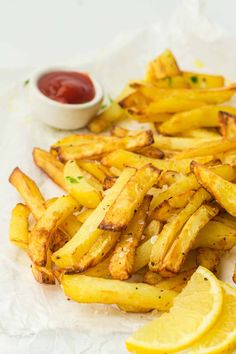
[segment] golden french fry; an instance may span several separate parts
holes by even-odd
[[[224,85],[224,77],[222,76],[217,75],[203,74],[192,72],[183,71],[182,73],[183,77],[187,83],[188,83],[191,88],[197,88],[201,89],[208,88],[212,88],[223,87]]]
[[[165,200],[156,208],[152,210],[151,214],[150,212],[149,220],[156,220],[160,222],[166,222],[180,211],[180,209],[176,208],[171,206],[167,200]]]
[[[190,190],[176,196],[174,196],[168,200],[169,205],[173,208],[184,208],[191,199],[194,193],[194,190]]]
[[[136,249],[136,253],[135,255],[133,272],[135,273],[139,270],[146,266],[149,263],[151,251],[154,243],[155,242],[157,237],[154,237],[157,235],[153,235],[155,236],[148,239],[148,240],[144,242]]]
[[[103,188],[104,191],[112,187],[115,183],[117,179],[117,177],[106,177],[104,181]]]
[[[85,253],[87,253],[94,243],[102,233],[103,231],[98,229],[98,227],[105,215],[110,206],[117,198],[121,191],[130,179],[132,175],[134,175],[136,170],[132,168],[125,169],[117,180],[114,186],[108,190],[107,194],[101,202],[88,218],[71,240],[60,249],[51,256],[55,264],[60,268],[72,270],[76,270],[76,267],[79,261]]]
[[[144,276],[143,282],[148,284],[150,285],[154,285],[158,284],[161,280],[163,280],[162,276],[160,274],[150,271],[152,270],[147,270],[147,271]]]
[[[144,114],[148,115],[150,114],[154,114],[173,113],[171,114],[192,110],[201,107],[205,105],[204,101],[196,100],[192,100],[185,98],[184,98],[177,96],[168,95],[167,97],[164,97],[160,99],[157,98],[157,101],[152,102],[143,110]]]
[[[148,190],[155,184],[161,172],[150,164],[147,164],[139,169],[130,179],[117,198],[109,208],[105,216],[99,225],[99,229],[114,231],[123,231],[127,226],[134,214],[136,208],[139,206]]]
[[[208,269],[214,273],[218,272],[217,271],[217,268],[219,264],[223,253],[222,251],[209,248],[198,248],[197,250],[197,254],[196,261],[198,266],[200,265]]]
[[[46,266],[47,260],[47,252],[51,238],[53,234],[66,218],[71,214],[78,209],[78,203],[70,196],[64,196],[57,199],[44,213],[32,230],[28,249],[30,257],[35,264],[39,266]]]
[[[82,224],[86,221],[88,217],[92,214],[93,210],[94,209],[87,209],[85,210],[84,210],[78,214],[76,216],[77,220]]]
[[[126,166],[128,166],[136,168],[140,168],[145,165],[149,163],[155,167],[161,170],[174,170],[178,172],[187,173],[190,171],[190,164],[193,159],[185,159],[177,161],[171,160],[152,159],[129,151],[121,150],[117,150],[107,155],[107,156],[102,159],[102,163],[103,163],[107,166],[113,166],[121,170]],[[212,156],[205,156],[194,159],[202,163],[208,162],[212,160]]]
[[[55,148],[57,152],[59,157],[62,161],[66,161],[74,159],[89,159],[87,158],[93,159],[113,151],[123,148],[129,150],[134,150],[138,148],[150,145],[153,143],[153,135],[151,131],[143,131],[138,134],[134,136],[122,138],[115,141],[109,142],[101,142],[94,144],[90,144],[79,146],[60,146]]]
[[[104,259],[107,255],[114,247],[118,240],[120,233],[116,232],[114,232],[104,231],[98,238],[94,243],[87,253],[81,258],[77,265],[77,271],[82,272],[89,268],[89,267],[93,267],[95,266]]]
[[[197,209],[206,201],[212,199],[208,192],[201,188],[194,194],[191,200],[182,211],[178,214],[170,221],[164,226],[156,241],[153,246],[150,258],[149,266],[150,270],[157,271],[161,269],[165,257],[176,238],[183,226],[186,222]]]
[[[124,305],[139,306],[150,309],[157,309],[160,311],[165,311],[169,309],[173,302],[173,300],[177,293],[169,290],[160,291],[163,289],[146,284],[140,283],[130,283],[116,280],[105,279],[74,274],[76,275],[63,275],[61,283],[62,287],[66,295],[73,300],[82,303],[100,303]]]
[[[54,148],[61,146],[74,145],[80,146],[83,145],[91,144],[89,143],[109,142],[110,142],[116,139],[107,136],[103,136],[95,134],[72,134],[74,135],[70,135],[66,136],[55,143],[51,146],[51,149],[53,152]]]
[[[172,118],[162,124],[158,128],[161,134],[171,135],[175,135],[179,133],[193,129],[205,127],[219,127],[219,122],[218,115],[223,107],[224,111],[232,114],[236,114],[236,108],[228,106],[217,106],[207,105],[202,107],[192,110],[186,112],[178,113],[172,116]]]
[[[24,249],[25,251],[28,247],[28,219],[30,212],[29,208],[25,205],[20,203],[18,203],[13,209],[12,211],[10,223],[9,237],[10,241],[19,247]]]
[[[220,131],[223,137],[229,139],[235,139],[236,137],[236,116],[233,115],[222,110],[222,111],[219,112],[219,119]]]
[[[88,208],[95,208],[100,202],[102,198],[102,193],[93,186],[90,179],[89,179],[81,168],[78,166],[75,160],[69,160],[66,164],[64,168],[64,176],[66,188],[71,195],[82,205]]]
[[[236,192],[236,185],[224,179],[216,174],[205,167],[193,161],[191,164],[191,168],[196,177],[198,181],[203,187],[209,191],[209,192],[225,210],[232,215],[236,217],[236,198],[235,200]]]
[[[93,161],[79,160],[81,161],[77,161],[77,164],[84,170],[89,173],[102,183],[103,183],[106,177],[108,177],[113,176],[111,172],[103,165],[98,161]]]
[[[159,221],[154,219],[152,220],[151,220],[145,228],[143,232],[142,241],[144,242],[152,237],[156,237],[160,232],[162,227],[162,223]]]
[[[186,192],[190,190],[195,190],[201,187],[193,173],[189,175],[184,177],[179,181],[178,181],[172,185],[166,190],[154,195],[151,204],[151,210],[159,205],[165,200]],[[231,181],[235,180],[236,175],[236,171],[234,166],[226,165],[218,165],[220,166],[216,166],[210,167],[210,170],[229,181]]]
[[[47,259],[47,263],[45,267],[41,267],[37,265],[34,262],[32,265],[32,272],[34,277],[36,281],[42,284],[48,284],[53,285],[55,284],[55,280],[54,273],[52,270],[51,254],[49,250],[48,249]]]
[[[154,137],[154,143],[151,145],[153,146],[160,149],[167,150],[180,150],[180,151],[194,147],[196,147],[200,146],[205,143],[207,145],[209,141],[212,141],[213,139],[203,139],[180,137],[170,137],[159,135],[158,135]],[[215,137],[214,141],[217,141]]]
[[[109,265],[109,269],[113,279],[125,280],[129,278],[133,270],[135,251],[137,247],[140,242],[145,225],[147,214],[152,197],[147,194],[144,198],[142,203],[129,224],[125,232],[121,237],[119,241],[116,246]]]
[[[163,159],[164,157],[164,152],[158,148],[152,145],[137,149],[135,149],[135,153],[136,151],[137,153],[150,158],[159,159]]]
[[[187,255],[191,248],[200,230],[219,212],[219,208],[215,206],[205,204],[207,205],[202,205],[199,209],[194,212],[187,221],[182,230],[171,246],[164,259],[160,268],[165,269],[172,272],[177,273],[179,272],[182,265],[185,260]]]
[[[178,75],[181,75],[181,72],[178,66],[175,58],[173,54],[170,50],[167,49],[159,56],[149,63],[149,66],[146,77],[148,81],[152,81],[158,79],[168,78],[173,76],[174,77]]]
[[[88,269],[82,273],[81,274],[93,277],[99,277],[109,279],[111,278],[111,275],[109,271],[110,256],[109,256],[95,266]]]
[[[177,160],[183,159],[192,158],[209,155],[216,155],[236,148],[236,140],[230,139],[224,139],[223,137],[223,139],[204,142],[200,145],[194,148],[191,148],[179,153],[173,158]]]
[[[192,247],[193,249],[202,248],[208,248],[225,251],[233,248],[236,244],[236,230],[235,226],[230,226],[218,221],[219,217],[217,217],[213,220],[212,220],[201,229],[196,238]]]
[[[150,308],[144,308],[140,306],[125,305],[123,304],[121,305],[117,305],[120,310],[128,313],[146,313],[152,311],[152,309]]]
[[[66,190],[65,182],[64,179],[63,175],[64,165],[59,161],[51,154],[43,150],[38,148],[34,148],[33,153],[33,158],[36,165],[50,178],[59,186],[63,189]]]
[[[31,179],[25,174],[18,168],[18,167],[14,169],[9,178],[9,182],[14,186],[25,201],[28,207],[31,211],[36,220],[39,219],[44,212],[45,211],[44,204],[44,199],[39,189],[33,180]]]
[[[186,285],[188,281],[189,280],[196,269],[196,267],[193,268],[185,271],[183,271],[176,275],[172,277],[166,278],[162,280],[157,283],[157,286],[162,288],[166,290],[170,290],[178,292],[181,292],[182,290]],[[157,275],[159,274],[155,273],[153,273]]]
[[[160,188],[167,185],[168,186],[169,186],[174,183],[175,183],[184,177],[184,175],[175,171],[167,170],[168,171],[163,171],[160,176],[158,180],[157,186]]]
[[[181,136],[189,138],[203,139],[210,140],[216,139],[221,137],[221,136],[218,131],[214,128],[195,128],[197,129],[186,130],[188,131],[183,131],[181,134]]]

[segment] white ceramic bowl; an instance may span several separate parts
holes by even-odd
[[[55,128],[70,130],[81,128],[87,125],[91,118],[95,116],[99,109],[103,98],[103,88],[93,76],[93,75],[88,74],[93,83],[95,88],[95,96],[90,102],[79,104],[66,104],[50,99],[41,92],[38,87],[38,82],[39,78],[48,73],[58,71],[76,71],[80,72],[79,70],[69,67],[49,67],[51,68],[42,69],[35,72],[30,79],[30,86],[29,90],[30,94],[31,112],[33,117]]]

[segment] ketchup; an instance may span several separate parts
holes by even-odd
[[[42,76],[38,81],[38,87],[41,92],[46,96],[53,100],[63,103],[70,104],[79,104],[86,103],[90,101],[94,98],[95,94],[95,89],[92,81],[88,75],[80,72],[57,71],[55,72],[51,72]]]

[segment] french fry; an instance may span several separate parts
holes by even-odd
[[[103,231],[99,230],[98,227],[105,215],[110,206],[117,198],[121,191],[127,183],[131,177],[135,174],[135,169],[131,168],[126,168],[122,173],[115,184],[108,192],[104,198],[101,202],[88,218],[71,240],[60,249],[51,256],[55,264],[60,268],[71,270],[76,270],[76,267],[79,261],[85,253],[87,253],[94,243],[102,233]]]
[[[158,180],[157,186],[160,188],[161,188],[165,185],[166,187],[166,185],[170,186],[171,184],[175,183],[184,177],[184,175],[175,171],[167,170],[168,171],[163,171],[160,176]]]
[[[28,249],[30,257],[35,264],[39,266],[46,266],[47,262],[47,251],[49,246],[50,240],[53,234],[66,218],[75,211],[76,211],[78,207],[78,203],[70,196],[64,196],[57,199],[44,213],[32,230]]]
[[[111,279],[111,275],[109,271],[109,265],[111,256],[109,256],[95,266],[87,269],[87,270],[82,273],[81,274],[93,277],[99,277],[107,279]]]
[[[177,154],[174,158],[177,160],[191,158],[193,158],[201,156],[216,155],[227,151],[236,148],[236,140],[228,139],[223,139],[225,138],[218,140],[208,141],[206,144],[205,142],[198,146],[194,148],[191,148]]]
[[[117,179],[117,177],[106,177],[104,181],[103,188],[104,191],[112,187],[115,183]]]
[[[184,173],[188,173],[190,170],[190,164],[193,159],[184,159],[180,161],[165,160],[148,158],[141,155],[129,151],[121,150],[117,150],[107,155],[107,156],[102,159],[102,163],[103,163],[107,166],[114,166],[117,168],[122,170],[126,165],[136,168],[140,168],[146,164],[151,163],[155,167],[161,170],[174,170],[178,172]],[[208,162],[212,160],[212,156],[206,156],[194,159],[200,162],[204,163]]]
[[[66,136],[55,143],[51,146],[51,150],[53,151],[56,147],[62,146],[75,145],[80,146],[90,144],[90,143],[109,142],[117,140],[111,137],[98,135],[96,134],[72,134],[74,135],[70,135]]]
[[[152,144],[152,145],[144,147],[140,149],[135,149],[135,152],[144,156],[156,159],[163,159],[164,157],[165,156],[163,151],[157,148]]]
[[[64,176],[66,188],[73,197],[82,205],[88,208],[95,208],[100,202],[102,198],[102,193],[92,185],[91,181],[80,168],[77,164],[75,160],[71,160],[66,163],[64,170]]]
[[[191,216],[204,202],[209,201],[211,197],[208,192],[201,188],[194,194],[191,200],[182,211],[178,214],[169,222],[164,226],[159,236],[153,246],[150,258],[149,266],[150,270],[154,271],[158,271],[162,268],[162,264],[169,250],[183,226],[186,222]]]
[[[159,234],[162,227],[162,223],[159,221],[154,219],[152,220],[151,220],[145,228],[143,232],[143,233],[142,241],[145,241],[150,238],[154,236],[154,237],[158,235]]]
[[[236,263],[235,265],[233,277],[233,280],[236,285]]]
[[[154,285],[158,284],[162,279],[163,281],[163,279],[160,274],[150,271],[152,270],[147,270],[147,271],[144,276],[143,282],[148,284],[150,285]]]
[[[217,75],[203,74],[192,72],[183,71],[182,73],[183,77],[192,89],[193,88],[197,88],[201,89],[208,88],[212,88],[223,87],[224,85],[224,77],[222,76]]]
[[[219,208],[213,205],[208,205],[206,204],[199,207],[199,209],[194,212],[187,221],[182,230],[171,246],[164,259],[161,267],[175,273],[179,272],[182,265],[185,260],[187,255],[191,248],[200,230],[219,212]]]
[[[61,161],[66,161],[74,159],[86,159],[90,158],[91,159],[96,158],[103,155],[118,149],[122,149],[123,148],[129,150],[134,150],[138,148],[150,145],[153,143],[153,135],[151,131],[143,131],[138,134],[134,136],[122,138],[115,141],[109,142],[101,142],[94,144],[90,144],[79,146],[60,146],[55,148],[57,152],[59,157]]]
[[[149,217],[149,220],[156,220],[162,222],[169,222],[167,221],[179,212],[179,209],[177,208],[172,207],[167,200],[166,200],[162,202],[157,208],[153,209]]]
[[[120,240],[117,244],[114,251],[109,265],[109,269],[113,279],[125,280],[129,278],[133,271],[135,251],[137,247],[140,242],[141,238],[145,225],[147,214],[152,196],[146,195],[142,203],[129,224],[124,234],[122,235]]]
[[[186,112],[178,113],[172,116],[172,118],[160,125],[159,128],[160,133],[166,135],[175,135],[179,133],[183,133],[184,131],[188,131],[192,129],[207,127],[218,127],[219,123],[218,114],[222,110],[222,106],[217,106],[208,105],[192,110]],[[236,107],[224,106],[224,111],[232,114],[236,114]]]
[[[52,270],[51,252],[48,249],[47,259],[47,263],[45,267],[41,267],[37,265],[34,262],[32,265],[32,272],[34,277],[36,281],[42,284],[46,284],[53,285],[55,284],[55,279],[54,274]]]
[[[217,268],[220,262],[221,258],[223,252],[222,251],[209,248],[198,248],[197,251],[197,257],[196,259],[198,267],[200,265],[208,269],[214,273],[218,272],[217,271]]]
[[[221,135],[217,132],[215,128],[195,128],[197,129],[186,130],[188,131],[183,131],[181,134],[181,136],[190,138],[205,139],[211,140],[216,139],[221,137]]]
[[[114,247],[118,240],[120,233],[116,232],[114,232],[104,231],[98,238],[94,243],[87,253],[81,258],[77,265],[77,271],[82,272],[89,268],[89,267],[93,267],[95,266],[104,259],[107,255]]]
[[[202,228],[198,234],[192,247],[192,249],[203,248],[208,248],[225,251],[233,248],[236,244],[236,231],[235,227],[231,227],[221,222],[217,221],[218,217],[217,217],[213,220],[212,220]]]
[[[59,161],[51,154],[43,150],[38,148],[34,148],[33,151],[33,158],[35,163],[47,176],[53,180],[53,182],[66,191],[66,187],[63,175],[64,165]]]
[[[39,189],[33,180],[31,179],[25,174],[24,174],[18,167],[14,169],[9,178],[9,182],[15,187],[24,200],[25,200],[26,204],[31,211],[36,220],[39,219],[44,212],[45,211],[44,204],[44,199]]]
[[[141,244],[136,250],[136,252],[134,262],[133,272],[135,273],[139,270],[146,266],[149,262],[152,248],[156,239],[154,236],[154,242],[151,236],[151,238]]]
[[[17,246],[25,250],[27,250],[28,246],[28,219],[30,212],[29,208],[26,205],[19,203],[13,208],[10,221],[9,240]]]
[[[111,205],[108,210],[105,216],[99,225],[99,228],[103,230],[116,231],[124,231],[134,214],[136,208],[139,206],[148,190],[155,184],[161,172],[150,164],[147,164],[139,169],[130,179],[115,201]]]
[[[182,290],[186,285],[188,281],[189,280],[196,269],[196,267],[189,270],[183,271],[176,275],[172,277],[166,278],[162,280],[157,283],[157,286],[162,288],[162,289],[175,291],[177,292],[181,292]],[[159,274],[155,273],[153,274],[157,274],[157,275]]]
[[[139,283],[131,283],[115,280],[105,279],[75,274],[77,275],[63,275],[61,285],[66,295],[73,300],[82,303],[100,303],[124,305],[139,306],[150,309],[157,309],[160,311],[165,311],[169,309],[173,302],[174,297],[176,296],[176,292],[168,290],[161,291],[162,289],[147,284]]]
[[[152,61],[150,62],[147,74],[147,79],[151,77],[150,76],[155,78],[156,79],[161,79],[174,76],[181,75],[181,72],[178,66],[175,58],[173,54],[170,50],[167,49],[159,56]]]
[[[190,190],[176,196],[174,196],[168,200],[170,207],[175,208],[184,208],[191,199],[194,193],[194,190]]]
[[[151,64],[150,67],[149,73],[146,79],[146,81],[155,84],[156,87],[161,88],[165,88],[174,89],[178,88],[181,89],[186,88],[190,88],[189,82],[182,76],[178,75],[178,76],[167,77],[162,79],[156,79],[151,73]]]
[[[153,146],[160,149],[167,150],[180,150],[180,151],[194,147],[200,146],[204,143],[207,145],[209,141],[213,140],[211,139],[199,139],[195,138],[177,137],[168,137],[160,135],[154,137],[154,143],[151,145]],[[216,140],[215,138],[214,141]]]
[[[103,183],[106,177],[111,176],[112,176],[111,172],[103,165],[100,162],[96,161],[89,161],[79,160],[81,161],[77,161],[77,163],[81,168],[89,173],[96,178],[99,182]]]
[[[153,199],[151,203],[151,210],[159,205],[165,200],[186,192],[190,190],[195,190],[199,188],[200,186],[194,174],[189,174],[191,175],[186,176],[179,181],[170,186],[168,189],[163,191],[158,194],[154,195]],[[209,169],[218,175],[229,181],[231,181],[235,180],[236,174],[235,175],[236,172],[234,167],[229,165],[221,165],[217,166],[211,167]]]
[[[236,137],[236,116],[233,115],[229,113],[222,111],[220,111],[219,114],[219,119],[220,131],[223,137],[229,139],[235,139]]]
[[[152,102],[148,105],[145,108],[143,112],[147,115],[153,114],[157,114],[170,113],[174,114],[175,113],[187,111],[202,107],[205,105],[204,101],[196,100],[191,100],[186,98],[182,98],[177,96],[168,95],[167,97],[164,97],[160,99],[157,98],[157,101]]]
[[[218,104],[227,101],[232,97],[236,90],[236,86],[233,84],[227,87],[224,87],[209,89],[161,89],[155,86],[155,84],[134,83],[130,85],[133,89],[135,89],[142,94],[148,99],[156,102],[150,104],[159,104],[158,100],[166,100],[171,99],[176,100],[192,102],[193,104],[197,102],[202,102],[202,104]],[[171,111],[166,110],[167,113]]]
[[[229,213],[234,216],[236,216],[236,203],[235,199],[236,191],[236,185],[224,179],[216,174],[205,167],[193,161],[191,164],[191,168],[196,177],[198,181],[205,189],[209,191],[210,194],[214,196],[218,203]]]
[[[120,310],[128,313],[146,313],[152,311],[152,309],[150,308],[145,308],[138,306],[126,305],[122,304],[124,305],[117,305]]]

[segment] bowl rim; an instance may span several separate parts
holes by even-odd
[[[103,87],[94,76],[94,75],[89,73],[85,70],[81,69],[81,70],[76,67],[70,66],[50,66],[39,69],[35,70],[31,76],[30,81],[30,88],[31,92],[35,95],[42,101],[52,106],[61,108],[62,109],[79,110],[77,109],[84,110],[90,108],[98,104],[103,98]],[[95,90],[95,94],[94,98],[90,101],[85,103],[81,103],[73,104],[59,102],[48,97],[41,92],[38,86],[38,80],[44,75],[56,71],[72,71],[84,73],[88,75],[93,83]]]

